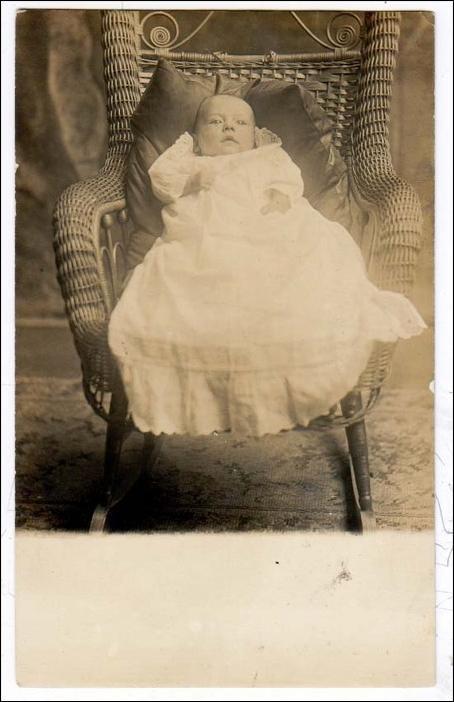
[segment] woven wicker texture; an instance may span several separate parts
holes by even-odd
[[[331,53],[304,55],[230,56],[226,54],[162,53],[184,71],[194,73],[221,73],[242,81],[257,77],[300,82],[312,93],[334,122],[334,142],[341,150],[349,166],[351,182],[373,222],[370,268],[370,276],[380,287],[408,293],[413,282],[421,234],[421,210],[418,198],[412,188],[395,174],[391,160],[388,129],[393,75],[398,49],[400,13],[392,12],[367,13],[361,54],[341,50]],[[77,350],[81,359],[86,398],[100,416],[107,417],[107,401],[116,371],[106,343],[109,313],[118,290],[118,245],[128,232],[123,186],[126,158],[133,139],[129,121],[157,62],[157,55],[138,51],[136,13],[129,11],[103,11],[102,18],[104,65],[109,125],[109,147],[105,165],[97,176],[69,187],[57,201],[54,218],[54,244],[59,280]],[[364,391],[364,412],[371,408],[388,373],[394,345],[378,345],[357,387]],[[328,420],[320,420],[319,426],[345,422],[334,415]]]

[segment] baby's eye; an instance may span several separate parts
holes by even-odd
[[[209,121],[209,124],[220,124],[221,122],[221,120],[216,118],[214,118]]]
[[[246,125],[248,121],[240,119],[236,121],[238,122],[237,123],[241,125]]]

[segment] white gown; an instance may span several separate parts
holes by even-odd
[[[207,434],[226,430],[256,436],[304,425],[327,411],[352,389],[367,363],[374,340],[389,342],[419,334],[426,326],[413,305],[401,294],[378,290],[368,279],[360,250],[344,227],[325,218],[304,199],[301,172],[277,142],[235,155],[204,157],[194,155],[192,138],[186,133],[155,161],[149,172],[155,194],[166,204],[162,211],[165,230],[135,271],[113,313],[109,328],[109,344],[120,368],[134,423],[142,432]],[[188,178],[207,167],[215,168],[217,175],[210,188],[183,195]],[[291,207],[285,212],[262,213],[268,187],[287,194]]]

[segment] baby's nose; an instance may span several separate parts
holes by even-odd
[[[224,123],[224,130],[230,130],[234,129],[234,125],[233,121],[227,120]]]

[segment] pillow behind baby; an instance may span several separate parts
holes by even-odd
[[[357,238],[364,224],[364,215],[352,198],[349,190],[347,168],[339,153],[332,144],[333,124],[316,102],[311,93],[299,85],[276,80],[263,81],[259,79],[245,82],[220,76],[202,76],[182,73],[169,61],[161,59],[132,119],[132,125],[135,141],[130,153],[126,182],[126,197],[133,222],[141,230],[154,237],[162,233],[161,204],[152,193],[148,171],[155,159],[185,131],[191,132],[200,103],[205,97],[218,93],[236,94],[246,100],[254,110],[257,126],[269,128],[282,139],[283,147],[300,168],[305,187],[304,196],[327,217],[344,225]]]
[[[155,236],[161,234],[163,225],[160,215],[162,204],[152,193],[148,170],[159,155],[175,142],[178,137],[186,131],[192,130],[198,108],[203,99],[214,94],[216,87],[216,77],[185,74],[177,70],[173,64],[164,59],[160,60],[132,118],[131,125],[134,136],[134,144],[130,153],[126,181],[126,196],[130,213],[133,221],[138,228]]]

